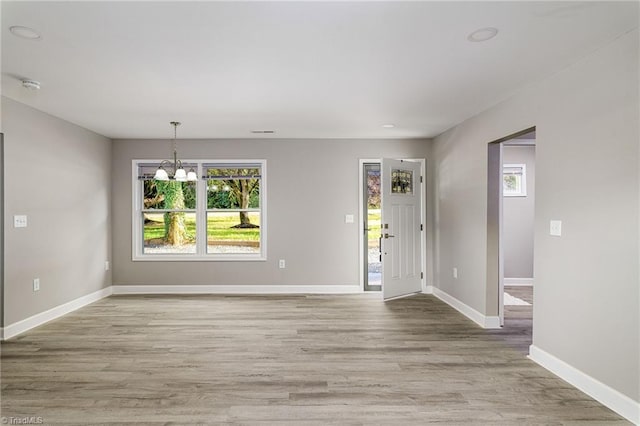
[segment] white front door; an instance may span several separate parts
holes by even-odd
[[[381,168],[382,202],[382,265],[383,277],[382,284],[383,296],[384,300],[422,291],[421,213],[421,198],[422,194],[421,173],[421,163],[403,160],[383,159]]]

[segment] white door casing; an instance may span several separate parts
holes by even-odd
[[[383,275],[382,286],[383,296],[385,300],[422,291],[421,226],[421,203],[422,191],[420,163],[405,160],[383,159],[381,168],[382,222],[382,270]]]

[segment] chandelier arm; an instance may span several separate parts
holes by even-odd
[[[160,169],[162,167],[166,165],[172,166],[170,167],[174,169],[173,171],[175,172],[175,163],[173,163],[169,160],[162,160],[159,166]]]

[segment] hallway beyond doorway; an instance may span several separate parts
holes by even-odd
[[[533,286],[505,286],[504,291],[510,295],[529,303],[529,305],[504,305],[504,326],[500,329],[487,330],[488,332],[497,336],[506,344],[526,356],[529,354],[529,348],[532,343],[533,305]]]

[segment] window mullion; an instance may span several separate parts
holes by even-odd
[[[207,181],[203,179],[198,179],[197,184],[196,211],[196,251],[199,256],[203,256],[206,255],[207,242],[207,220],[206,216],[207,198]],[[198,164],[198,176],[202,176],[202,169],[203,165],[200,161]]]
[[[143,181],[135,179],[134,200],[133,199],[135,214],[134,231],[136,236],[134,243],[134,253],[137,257],[143,254],[143,249],[142,251],[144,236],[143,203],[141,201],[142,195],[144,191],[143,185]]]

